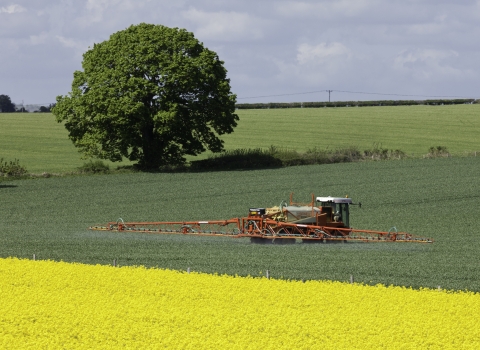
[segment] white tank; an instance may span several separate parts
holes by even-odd
[[[298,217],[301,217],[312,216],[316,213],[320,213],[321,212],[320,208],[316,207],[306,206],[287,206],[283,208],[289,211],[289,212]]]

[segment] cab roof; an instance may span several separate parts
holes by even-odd
[[[342,203],[352,204],[352,200],[351,198],[343,197],[333,197],[329,196],[327,197],[317,197],[316,200],[318,202],[323,202]]]

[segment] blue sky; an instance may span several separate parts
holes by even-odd
[[[54,102],[57,95],[65,95],[69,93],[74,71],[81,69],[82,54],[93,44],[107,40],[110,34],[141,22],[184,28],[192,32],[206,47],[217,52],[227,68],[233,92],[237,94],[237,102],[318,101],[328,100],[327,90],[333,90],[331,100],[425,99],[429,96],[480,98],[480,0],[389,0],[283,1],[255,0],[232,1],[212,0],[60,0],[0,0],[0,94],[8,94],[15,103],[40,104]]]

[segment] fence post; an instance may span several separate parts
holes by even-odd
[[[350,283],[353,284],[354,283],[354,279],[353,275],[350,275]]]
[[[269,270],[266,270],[266,278],[269,279],[270,279],[270,277]]]
[[[37,260],[36,259],[36,255],[34,253],[33,255],[33,261]]]
[[[187,274],[190,274],[190,267],[188,267],[187,270]]]
[[[113,261],[113,267],[116,267],[117,263],[115,258]]]

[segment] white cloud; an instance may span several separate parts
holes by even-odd
[[[468,70],[463,70],[455,67],[456,59],[459,58],[459,53],[453,50],[421,49],[417,50],[406,50],[398,54],[394,61],[394,68],[409,74],[416,79],[423,80],[440,80],[445,77],[456,78],[466,77],[472,72]]]
[[[27,9],[17,4],[13,4],[5,7],[1,7],[0,9],[0,13],[5,13],[10,14],[23,12],[27,11],[25,10]]]
[[[349,57],[350,53],[349,49],[341,43],[336,42],[331,44],[323,43],[314,46],[306,43],[299,45],[297,54],[296,58],[298,63],[302,65],[310,63],[323,63],[327,62],[331,60],[336,60],[340,57]]]
[[[120,0],[87,0],[85,7],[88,11],[88,16],[89,22],[100,22],[104,17],[104,13],[109,7],[116,6],[124,2]]]
[[[428,22],[409,25],[407,28],[407,33],[414,35],[437,35],[443,32],[451,31],[452,27],[452,23],[449,19],[447,15],[443,14],[438,16],[432,21],[428,21]],[[457,25],[454,22],[453,25]]]
[[[477,19],[480,18],[480,0],[477,0],[476,4],[472,9],[472,14],[474,18],[476,17]]]
[[[206,12],[198,10],[192,7],[187,11],[183,12],[183,17],[188,20],[194,23],[199,27],[194,31],[197,37],[204,39],[219,40],[225,40],[229,41],[237,39],[259,39],[264,36],[263,29],[264,23],[250,14],[231,11],[232,12],[219,11],[221,12]]]
[[[33,45],[38,45],[43,44],[47,41],[49,37],[48,33],[44,32],[41,33],[37,35],[31,35],[30,38],[30,43]]]
[[[480,48],[474,39],[480,35],[480,0],[245,0],[236,2],[220,0],[0,0],[0,90],[10,92],[13,98],[47,101],[70,87],[72,71],[81,68],[82,55],[93,43],[107,40],[111,34],[141,22],[184,28],[191,32],[208,47],[216,51],[225,63],[237,96],[255,96],[327,89],[395,92],[413,90],[424,95],[469,94],[480,91]],[[49,89],[28,88],[36,86],[34,80],[53,88]]]
[[[430,49],[423,49],[425,50],[404,51],[399,54],[395,60],[395,64],[397,68],[401,67],[403,68],[407,67],[407,64],[411,63],[424,62],[437,63],[444,59],[451,57],[458,57],[458,53],[452,50],[446,51]]]
[[[375,0],[337,0],[335,1],[319,1],[311,3],[310,2],[288,1],[280,2],[276,7],[276,11],[283,16],[292,17],[308,17],[331,18],[338,15],[350,17],[353,16],[358,15],[374,5],[379,1]]]
[[[127,19],[128,17],[132,18],[144,9],[150,2],[150,0],[87,0],[85,6],[86,12],[82,19],[88,23],[96,23],[105,21],[108,22],[117,21],[120,19]],[[159,7],[164,5],[162,1],[157,1],[153,6]]]
[[[88,43],[84,41],[71,38],[63,37],[65,36],[56,35],[56,39],[65,47],[70,49],[74,49],[75,54],[80,57],[88,48]]]
[[[283,84],[288,81],[293,85],[301,86],[303,90],[306,88],[316,88],[328,86],[334,81],[339,81],[338,76],[344,75],[345,72],[350,70],[352,53],[350,49],[340,42],[336,42],[328,44],[323,42],[315,45],[307,43],[303,43],[297,46],[295,59],[289,62],[281,59],[272,59],[278,70],[275,79],[279,85]]]
[[[72,48],[76,47],[77,43],[72,39],[66,38],[62,36],[57,35],[56,37],[60,43],[66,47],[71,48]]]

